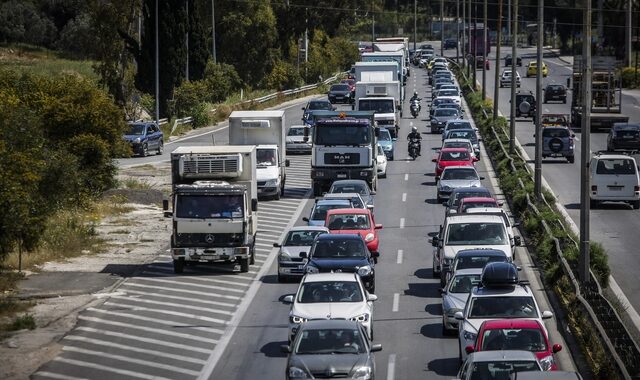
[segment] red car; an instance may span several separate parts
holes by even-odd
[[[550,345],[547,335],[543,326],[537,320],[519,319],[504,319],[502,320],[491,320],[483,322],[479,329],[476,341],[475,346],[468,346],[464,349],[468,354],[479,351],[504,350],[522,350],[534,352],[539,361],[544,371],[553,371],[557,370],[557,366],[553,357],[554,354],[562,350],[562,346],[559,344]]]
[[[474,163],[479,160],[465,148],[443,148],[436,157],[431,160],[436,163],[435,170],[436,178],[439,178],[444,168],[448,166],[474,166]]]
[[[325,225],[331,234],[351,234],[358,233],[365,242],[376,263],[379,256],[379,240],[377,230],[382,228],[382,224],[375,224],[372,213],[369,209],[334,209],[328,211],[325,220]]]
[[[344,79],[342,80],[341,80],[340,84],[345,84],[349,86],[350,91],[354,92],[355,90],[355,83],[356,83],[355,79]]]
[[[457,213],[464,213],[467,209],[476,207],[479,208],[498,208],[502,206],[503,202],[499,202],[495,199],[490,197],[468,197],[462,199],[459,203]]]

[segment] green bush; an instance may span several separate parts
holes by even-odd
[[[239,76],[234,67],[230,65],[221,63],[214,64],[212,61],[209,61],[205,69],[205,74],[203,79],[206,93],[202,101],[213,103],[222,102],[234,92],[239,91],[242,86],[242,81]]]
[[[300,87],[303,82],[299,72],[295,66],[285,61],[280,60],[276,60],[272,70],[264,79],[262,83],[262,88],[274,89],[280,91]]]
[[[635,67],[625,67],[622,71],[621,78],[622,82],[622,86],[626,88],[634,88],[638,87],[638,81],[640,81],[639,77],[640,73],[637,73]]]

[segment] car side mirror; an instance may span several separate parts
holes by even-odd
[[[281,246],[281,244],[277,243],[273,243],[273,247],[276,248],[280,248]]]
[[[516,246],[520,246],[522,244],[521,237],[519,236],[515,236],[514,238],[514,242]]]
[[[376,224],[375,227],[376,230],[384,228],[383,227],[383,225],[381,224]]]
[[[562,348],[563,348],[561,344],[554,344],[552,347],[552,352],[555,353],[556,353],[562,350]]]
[[[371,190],[370,193],[372,195],[376,195],[376,191],[375,190]]]
[[[474,156],[473,159],[472,157],[473,162],[478,162],[479,160],[479,158]]]
[[[170,211],[168,211],[169,207],[169,201],[165,199],[163,199],[163,209],[164,211],[163,216],[167,218],[172,217],[173,213]]]
[[[464,318],[463,313],[460,311],[459,311],[454,314],[454,318],[457,320],[463,320]]]
[[[283,298],[283,302],[286,303],[293,303],[294,299],[294,296],[292,295],[287,295]]]
[[[299,255],[300,258],[307,258],[308,256],[307,252],[300,252]]]
[[[367,209],[372,210],[374,209],[374,205],[370,204],[367,204],[366,207]]]
[[[256,199],[252,199],[251,202],[251,208],[252,212],[257,212],[258,210],[258,200]]]
[[[305,108],[305,107],[301,107],[301,108],[304,112]]]
[[[437,158],[433,158],[432,161],[432,162],[436,163],[437,162]]]
[[[429,241],[432,245],[433,247],[437,247],[439,243],[439,239],[438,237],[434,237],[430,239],[429,240]]]
[[[470,354],[474,352],[474,346],[470,345],[465,347],[465,352],[468,354]]]
[[[484,176],[480,176],[479,179],[481,180],[485,180],[485,177]],[[479,161],[479,159],[475,160],[478,161]]]
[[[309,218],[305,217],[304,217],[301,219],[305,222],[309,222]]]
[[[377,352],[382,351],[382,345],[380,344],[373,344],[370,349],[370,352]]]
[[[285,167],[290,167],[290,161],[291,160],[287,159],[285,161]]]
[[[373,294],[369,294],[367,297],[367,301],[371,301],[372,302],[377,300],[378,299],[377,295]]]
[[[523,269],[519,266],[516,266],[517,270],[517,271],[521,271]]]
[[[550,311],[544,311],[542,314],[542,319],[549,319],[553,317],[553,313]]]
[[[281,345],[280,348],[281,348],[281,352],[284,353],[291,353],[291,349],[289,345]]]
[[[446,294],[446,290],[443,288],[439,288],[439,293],[442,294]]]

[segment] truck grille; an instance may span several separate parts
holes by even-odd
[[[236,246],[242,243],[242,238],[243,234],[239,233],[238,234],[228,233],[221,234],[211,233],[178,233],[176,236],[176,242],[178,246],[185,247],[191,246],[204,247],[225,247]]]
[[[196,177],[200,175],[221,174],[229,174],[238,175],[238,172],[241,171],[241,157],[238,155],[196,155],[181,157],[182,161],[182,175]]]
[[[326,164],[335,164],[339,165],[346,164],[359,164],[360,160],[360,153],[325,153],[324,160]]]

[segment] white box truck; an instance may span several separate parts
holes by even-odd
[[[175,273],[182,273],[186,263],[238,263],[242,272],[248,272],[249,266],[255,259],[255,243],[257,228],[257,209],[256,150],[255,146],[230,146],[187,146],[179,147],[171,153],[172,194],[170,200],[163,200],[164,216],[172,218],[171,254]],[[173,206],[169,212],[170,201]]]
[[[399,121],[402,116],[402,104],[400,103],[399,82],[395,81],[387,82],[356,82],[355,110],[360,111],[373,111],[375,120],[378,127],[383,127],[389,130],[393,138],[397,138],[399,131]],[[366,74],[373,74],[373,72],[365,73]]]
[[[256,171],[257,179],[258,195],[262,197],[269,196],[279,199],[284,193],[286,178],[286,168],[290,164],[286,158],[285,133],[285,121],[284,111],[233,111],[229,117],[229,145],[256,145]]]
[[[408,74],[405,56],[404,52],[402,51],[387,52],[377,51],[378,52],[364,53],[361,56],[361,61],[366,62],[385,62],[392,61],[396,62],[399,66],[399,74],[398,81],[400,81],[403,86],[406,85],[406,81]]]

